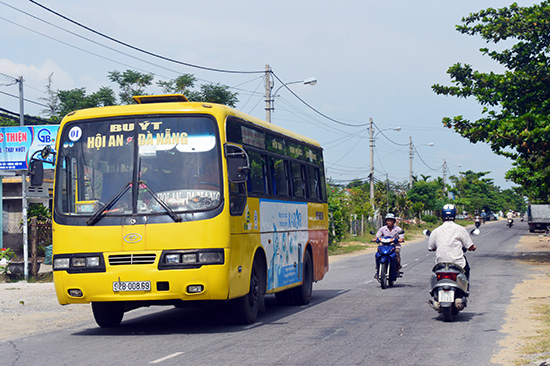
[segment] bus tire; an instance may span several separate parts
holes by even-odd
[[[249,292],[244,296],[235,300],[234,305],[234,311],[235,321],[239,324],[245,325],[253,323],[257,317],[261,302],[261,276],[259,267],[257,260],[254,260],[251,272]]]
[[[303,269],[303,281],[302,285],[292,289],[292,295],[294,302],[298,305],[305,305],[309,304],[312,295],[313,281],[313,263],[310,252],[306,251],[304,256]]]
[[[92,302],[92,309],[95,320],[98,325],[103,328],[111,328],[119,326],[122,320],[124,313],[124,302]]]

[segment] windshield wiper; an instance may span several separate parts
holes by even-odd
[[[106,211],[110,209],[121,197],[131,188],[132,184],[131,182],[128,182],[124,188],[91,217],[86,221],[89,226],[92,226],[96,224],[102,217]]]
[[[182,218],[175,213],[157,194],[142,181],[138,181],[138,186],[144,188],[145,190],[151,194],[151,195],[156,201],[169,215],[175,222],[181,222]]]

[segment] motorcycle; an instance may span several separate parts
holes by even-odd
[[[475,216],[475,220],[474,218],[476,228],[479,228],[481,224],[481,220],[479,216]]]
[[[507,224],[507,225],[510,229],[513,225],[513,219],[508,219]]]
[[[385,289],[393,286],[396,280],[402,276],[399,270],[397,260],[397,254],[395,250],[395,245],[398,244],[398,239],[390,236],[384,236],[376,239],[376,242],[379,243],[377,251],[375,255],[377,266],[378,275],[377,277],[382,289]],[[403,229],[398,234],[404,234]],[[375,235],[375,234],[372,230],[370,234]]]
[[[432,273],[430,281],[431,286],[430,293],[432,297],[428,302],[433,309],[442,314],[444,322],[451,322],[455,316],[467,306],[469,294],[469,281],[463,268],[456,264],[448,262],[439,262],[432,269]],[[479,235],[479,229],[476,228],[469,233],[472,235]],[[429,236],[431,232],[427,229],[424,234]]]

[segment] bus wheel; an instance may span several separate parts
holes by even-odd
[[[239,324],[244,324],[244,325],[253,323],[256,319],[260,306],[261,297],[260,290],[260,271],[256,260],[254,260],[251,272],[249,293],[244,296],[236,300],[234,304],[235,321]]]
[[[98,325],[103,328],[110,328],[119,326],[122,320],[124,313],[124,302],[92,302],[92,309],[95,320]]]
[[[294,301],[297,305],[305,305],[309,303],[312,295],[313,281],[313,265],[311,257],[310,252],[306,251],[304,258],[303,267],[303,284],[293,289],[292,293]]]

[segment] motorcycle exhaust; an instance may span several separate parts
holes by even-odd
[[[467,300],[464,296],[463,298],[459,298],[455,299],[455,306],[458,311],[460,311],[464,309],[466,307],[467,303]]]
[[[441,312],[441,307],[439,302],[434,300],[429,300],[428,303],[433,309],[439,313]]]

